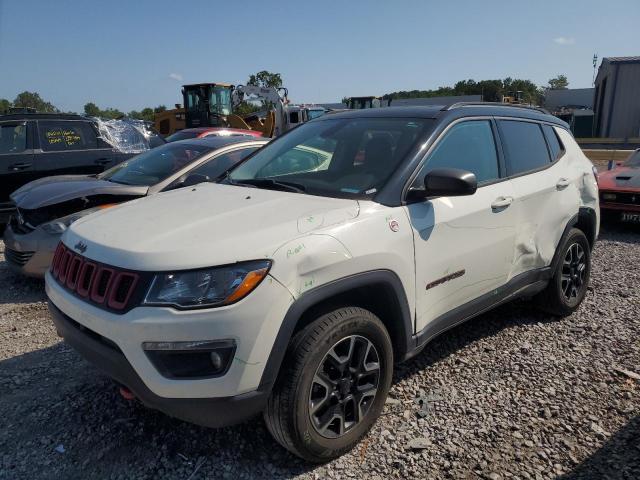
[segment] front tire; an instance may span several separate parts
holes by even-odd
[[[366,310],[355,307],[345,307],[318,318],[295,335],[290,344],[281,370],[267,405],[264,416],[267,427],[277,442],[293,453],[308,461],[323,462],[339,456],[353,448],[370,429],[382,411],[391,381],[393,362],[392,345],[387,330],[377,316]]]
[[[581,230],[573,228],[560,246],[560,260],[547,287],[536,297],[536,302],[542,310],[557,316],[566,316],[571,314],[579,307],[585,296],[590,278],[591,266],[591,251],[589,243],[585,235]]]

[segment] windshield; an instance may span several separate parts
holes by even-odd
[[[156,148],[136,156],[109,169],[98,176],[99,179],[127,185],[150,186],[162,181],[205,154],[213,150],[210,146],[183,143],[170,143]]]
[[[166,136],[166,141],[169,142],[174,142],[174,141],[190,139],[197,138],[200,134],[200,132],[192,131],[186,131],[182,130],[184,131],[179,131],[167,137]]]
[[[432,120],[403,118],[350,118],[346,119],[333,119],[303,124],[281,138],[265,146],[229,175],[230,183],[247,184],[262,188],[278,188],[318,195],[341,197],[370,197],[379,191],[401,161],[430,127]]]
[[[628,167],[640,167],[640,149],[638,150],[637,150],[625,161],[624,165]]]
[[[227,115],[231,114],[231,89],[228,87],[216,86],[211,89],[209,103],[211,112],[218,113],[218,114]]]

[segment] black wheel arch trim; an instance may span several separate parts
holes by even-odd
[[[401,320],[396,326],[398,334],[393,347],[400,350],[395,352],[396,358],[403,359],[416,347],[413,340],[414,320],[411,314],[406,294],[400,278],[391,270],[380,269],[355,274],[329,282],[306,292],[293,302],[286,313],[271,349],[258,389],[260,391],[266,391],[270,390],[276,379],[285,355],[288,345],[298,323],[306,311],[315,306],[348,291],[366,286],[381,285],[391,288],[394,294],[393,299],[397,304],[393,307],[400,312]]]
[[[588,226],[588,228],[583,228],[581,229],[587,238],[591,249],[592,250],[595,243],[597,220],[596,212],[592,208],[586,207],[580,207],[579,212],[569,219],[566,225],[558,243],[553,257],[551,263],[551,271],[554,273],[562,256],[560,248],[572,229],[577,226]]]

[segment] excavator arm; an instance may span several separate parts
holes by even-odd
[[[243,101],[246,96],[254,96],[272,104],[275,110],[272,118],[267,117],[267,124],[265,127],[265,135],[274,137],[278,136],[286,131],[287,122],[286,113],[286,106],[288,102],[288,92],[286,88],[262,87],[250,85],[237,85],[233,91],[233,102],[235,106]]]

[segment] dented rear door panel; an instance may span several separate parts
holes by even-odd
[[[514,256],[510,278],[530,270],[549,266],[551,262],[566,225],[579,211],[585,164],[576,154],[568,149],[563,156],[549,168],[512,178],[515,196],[514,209],[517,215],[517,230]],[[569,143],[566,138],[562,138],[565,144]]]

